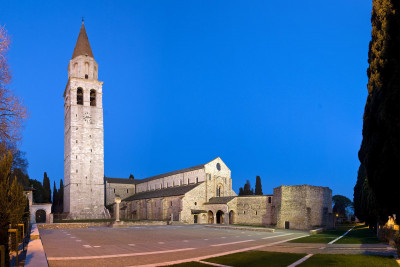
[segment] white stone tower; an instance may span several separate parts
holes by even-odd
[[[104,218],[104,153],[102,91],[102,86],[103,82],[98,81],[98,65],[94,59],[84,25],[82,20],[82,24],[76,45],[71,59],[68,66],[68,81],[64,93],[65,126],[64,133],[64,211],[69,213],[68,218]]]

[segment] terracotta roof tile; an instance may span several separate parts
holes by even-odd
[[[156,190],[148,191],[137,193],[136,194],[125,199],[122,201],[129,201],[143,199],[157,198],[161,197],[176,196],[183,195],[185,194],[196,187],[202,183],[197,183],[199,184],[193,184],[182,186],[172,187]]]

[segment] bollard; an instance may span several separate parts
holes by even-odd
[[[11,233],[15,233],[16,239],[15,245],[16,257],[16,266],[20,265],[19,264],[18,249],[18,229],[8,229],[8,232]]]
[[[4,245],[0,245],[0,261],[1,259],[0,267],[5,267],[5,247]]]

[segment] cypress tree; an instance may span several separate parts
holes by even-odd
[[[368,79],[368,95],[365,107],[363,121],[363,138],[359,154],[359,160],[365,171],[364,175],[358,177],[354,193],[355,201],[355,214],[363,214],[367,218],[374,215],[366,209],[371,209],[378,212],[378,219],[382,222],[386,221],[388,216],[394,214],[400,215],[400,196],[397,191],[400,186],[400,140],[400,23],[400,0],[373,0],[373,6],[371,19],[372,27],[368,57],[369,67],[367,71]]]
[[[247,180],[245,185],[244,186],[243,191],[243,195],[254,195],[254,191],[253,188],[251,188],[250,182],[251,181]]]
[[[256,195],[263,195],[262,189],[261,180],[260,176],[256,176],[255,194]]]
[[[44,172],[43,185],[43,202],[46,203],[51,203],[51,195],[50,182],[46,172]]]
[[[29,179],[29,182],[35,190],[33,192],[33,202],[36,203],[43,203],[43,195],[44,197],[43,187],[41,182],[34,179]]]
[[[58,204],[59,206],[58,193],[56,188],[56,184],[54,180],[53,188],[53,192],[52,205],[51,212],[54,213],[58,212]]]
[[[239,190],[239,196],[242,195],[244,195],[244,191],[242,187],[240,187]]]
[[[63,204],[64,188],[63,181],[64,180],[60,179],[60,185],[58,193],[59,208],[59,212],[62,213],[63,211]]]

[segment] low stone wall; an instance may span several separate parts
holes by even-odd
[[[109,222],[93,222],[89,223],[63,223],[43,224],[39,224],[38,227],[40,229],[85,229],[89,227],[90,226],[98,227],[103,226],[107,226],[111,223]]]

